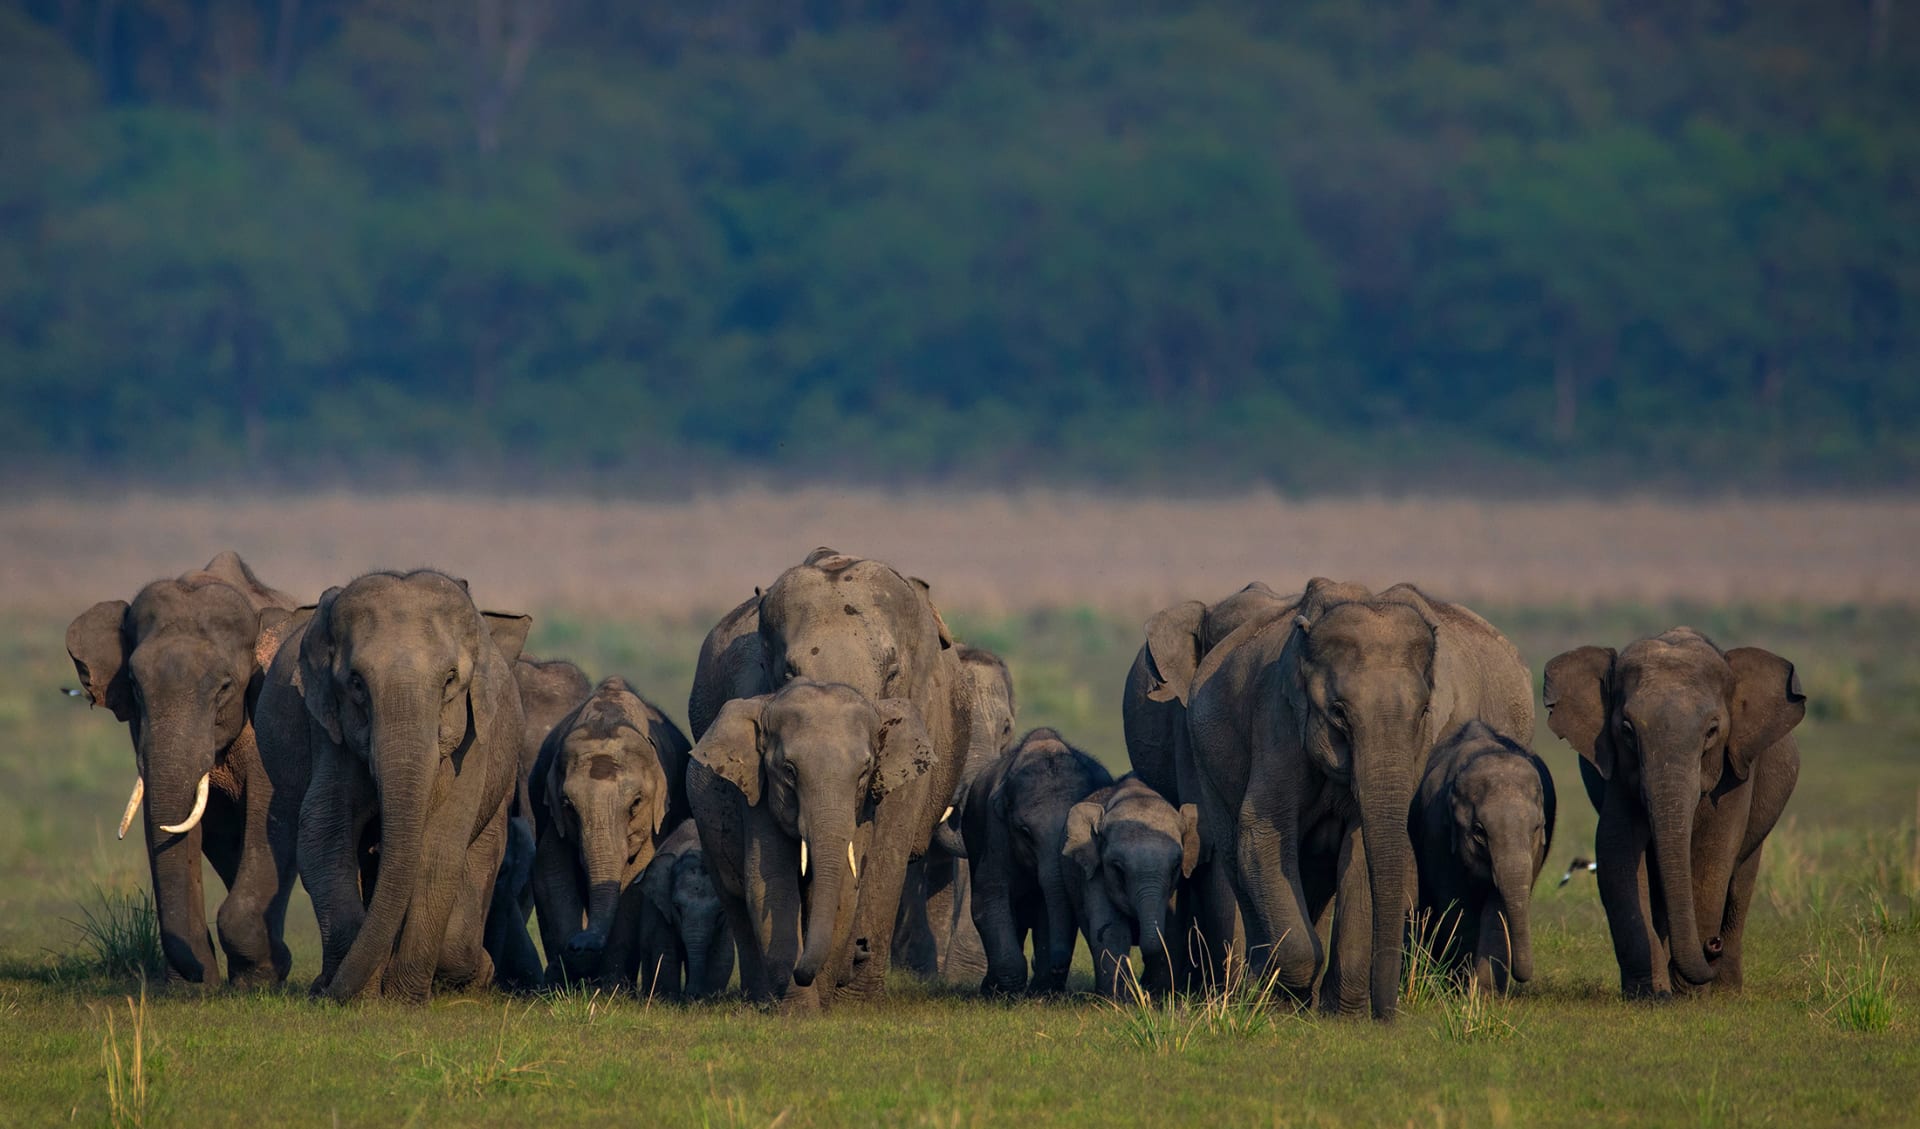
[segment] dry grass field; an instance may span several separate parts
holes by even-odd
[[[45,497],[0,501],[0,607],[68,609],[195,566],[225,546],[239,549],[271,583],[305,598],[366,569],[431,564],[459,572],[492,605],[650,617],[702,614],[730,605],[820,543],[886,560],[933,581],[943,607],[986,614],[1072,606],[1136,614],[1197,593],[1227,592],[1254,578],[1291,586],[1319,573],[1383,586],[1407,578],[1446,598],[1516,605],[1588,606],[1599,603],[1912,603],[1920,600],[1920,501],[1834,499],[1683,501],[1288,500],[1268,493],[1217,499],[1145,500],[1039,490],[1004,494],[853,491],[816,487],[784,492],[746,490],[673,502],[419,495],[172,498],[136,493],[110,498]]]

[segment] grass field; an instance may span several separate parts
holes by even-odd
[[[1086,1124],[1741,1125],[1918,1124],[1920,939],[1920,615],[1911,578],[1876,556],[1912,547],[1915,511],[1894,505],[1830,520],[1842,581],[1796,599],[1788,578],[1818,558],[1811,546],[1765,556],[1760,534],[1674,555],[1692,561],[1672,583],[1639,554],[1643,588],[1628,588],[1635,554],[1592,560],[1593,581],[1550,600],[1532,580],[1503,595],[1496,574],[1476,573],[1475,604],[1513,637],[1536,671],[1557,650],[1692,622],[1729,644],[1763,644],[1795,660],[1811,699],[1800,788],[1768,849],[1744,995],[1653,1006],[1622,1004],[1604,922],[1590,876],[1556,888],[1565,860],[1588,849],[1593,825],[1569,750],[1542,728],[1536,744],[1557,771],[1563,819],[1535,900],[1539,979],[1520,999],[1490,1003],[1426,991],[1393,1026],[1297,1016],[1236,1001],[1164,1011],[1088,1002],[989,1004],[899,978],[887,1003],[798,1021],[733,1003],[694,1008],[571,994],[515,1001],[487,993],[436,999],[427,1009],[314,1005],[298,990],[315,969],[317,939],[302,895],[290,926],[296,991],[250,997],[177,995],[99,970],[74,923],[145,888],[141,847],[112,837],[133,769],[124,728],[56,692],[74,680],[60,641],[67,619],[93,599],[129,595],[136,580],[197,564],[231,539],[256,558],[291,559],[305,544],[293,536],[255,548],[212,531],[196,545],[120,543],[112,564],[76,562],[52,591],[19,586],[57,562],[63,536],[43,510],[0,508],[0,527],[20,537],[42,513],[37,543],[0,552],[0,917],[0,1124],[569,1125],[641,1120],[713,1126]],[[944,592],[957,634],[1004,652],[1016,672],[1023,725],[1054,724],[1114,766],[1124,765],[1117,706],[1122,676],[1139,641],[1138,604],[1156,597],[1164,566],[1100,582],[1086,600],[979,598],[1006,585],[914,561]],[[674,600],[644,599],[631,576],[611,599],[594,584],[572,595],[529,581],[523,594],[537,621],[530,649],[628,676],[680,719],[695,649],[716,599],[691,581]],[[458,566],[477,546],[455,539],[431,554],[414,533],[396,537],[400,559]],[[528,545],[515,544],[469,571],[534,576]],[[1373,581],[1427,576],[1407,553],[1350,570]],[[1776,574],[1766,582],[1728,581],[1739,545]],[[1221,590],[1259,574],[1285,585],[1340,565],[1235,572]],[[261,565],[269,581],[304,592],[329,577]],[[366,532],[330,550],[348,571],[368,565]],[[1462,577],[1487,564],[1436,551],[1434,573]],[[1734,532],[1754,519],[1718,512],[1696,516],[1702,528]],[[744,566],[718,552],[706,585],[728,584]],[[1520,543],[1505,511],[1484,510],[1483,521]],[[1530,562],[1579,551],[1578,542],[1533,550]],[[618,557],[622,544],[607,524],[600,551]]]

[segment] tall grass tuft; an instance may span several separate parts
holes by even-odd
[[[105,1031],[102,1038],[101,1057],[105,1080],[109,1122],[115,1129],[140,1129],[148,1123],[150,1094],[147,1061],[151,1048],[148,1036],[146,986],[143,979],[137,1004],[133,997],[127,997],[130,1045],[123,1050],[111,1005],[105,1009]]]
[[[1859,939],[1857,951],[1850,956],[1830,952],[1824,949],[1808,957],[1813,984],[1808,1007],[1843,1030],[1861,1032],[1884,1032],[1893,1025],[1896,983],[1890,969],[1890,958],[1877,952],[1864,936]]]
[[[1504,1001],[1497,999],[1497,993],[1481,987],[1477,980],[1469,980],[1465,991],[1456,991],[1439,997],[1439,1034],[1448,1041],[1465,1043],[1505,1041],[1518,1033],[1518,1029],[1507,1016]]]
[[[1121,1017],[1121,1037],[1137,1049],[1168,1055],[1184,1053],[1199,1034],[1241,1039],[1274,1033],[1282,1016],[1308,1023],[1310,1013],[1295,1010],[1280,988],[1278,967],[1259,977],[1230,967],[1224,983],[1190,995],[1171,994],[1156,1001],[1142,986],[1129,965],[1122,972],[1119,999],[1102,1001]]]
[[[83,953],[77,961],[68,961],[66,970],[75,974],[93,973],[116,978],[161,978],[166,970],[156,913],[151,896],[146,890],[115,891],[95,885],[93,904],[81,906],[79,919],[67,919],[78,932]]]
[[[1457,915],[1445,936],[1428,939],[1432,910],[1425,910],[1413,916],[1403,952],[1401,1002],[1407,1008],[1420,1008],[1461,994],[1460,981],[1450,973],[1445,957],[1453,943],[1458,927]]]
[[[523,1040],[509,1049],[507,1038],[512,1009],[510,1004],[503,1007],[502,1020],[490,1056],[472,1061],[432,1046],[412,1053],[421,1063],[415,1077],[435,1085],[448,1100],[460,1096],[479,1097],[496,1088],[509,1089],[521,1086],[543,1087],[551,1084],[551,1069],[558,1061],[532,1058],[532,1043]]]

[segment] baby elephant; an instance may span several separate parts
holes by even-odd
[[[1511,981],[1527,982],[1533,974],[1529,913],[1530,893],[1550,847],[1555,819],[1555,793],[1547,766],[1530,751],[1475,719],[1457,728],[1432,750],[1413,808],[1410,832],[1416,848],[1419,872],[1417,911],[1429,952],[1445,951],[1447,966],[1459,974],[1471,959],[1473,977],[1482,988],[1505,991]]]
[[[1132,946],[1141,948],[1144,969],[1139,986],[1157,997],[1178,983],[1175,962],[1185,965],[1185,949],[1168,924],[1176,893],[1197,864],[1201,850],[1196,805],[1174,806],[1139,778],[1130,774],[1114,785],[1097,791],[1070,809],[1062,854],[1080,867],[1086,882],[1073,886],[1094,961],[1097,991],[1111,998],[1121,994]]]
[[[1073,882],[1061,852],[1069,810],[1089,794],[1112,784],[1112,776],[1098,761],[1067,744],[1055,730],[1044,728],[1033,730],[981,772],[969,789],[959,815],[969,864],[973,918],[985,949],[989,969],[981,987],[987,994],[1062,990],[1081,923],[1074,910]],[[1034,967],[1030,984],[1024,946],[1027,934],[1033,933]]]
[[[687,819],[660,844],[650,865],[623,895],[617,929],[631,928],[635,931],[634,958],[624,970],[630,979],[636,974],[644,996],[705,998],[724,991],[734,971],[735,947],[720,894],[708,869],[695,822]]]

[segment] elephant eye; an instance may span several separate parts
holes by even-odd
[[[1487,834],[1483,825],[1480,821],[1475,820],[1472,825],[1472,833],[1476,839],[1484,841]]]
[[[1327,708],[1327,714],[1332,725],[1342,733],[1350,733],[1350,721],[1346,704],[1341,701],[1333,701]]]
[[[1709,724],[1706,734],[1706,741],[1710,744],[1716,741],[1720,731],[1718,721],[1716,720]]]
[[[785,773],[789,781],[793,781],[797,780],[797,767],[793,762],[789,761],[784,764]]]
[[[457,668],[450,668],[446,675],[445,684],[451,686],[457,678]]]
[[[349,690],[355,701],[364,703],[368,693],[365,681],[358,672],[353,672],[349,680]]]

